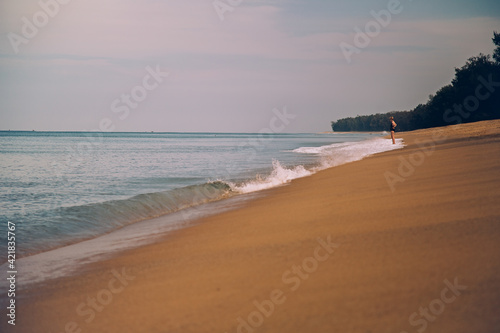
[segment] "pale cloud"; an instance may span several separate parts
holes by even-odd
[[[86,56],[129,58],[162,56],[172,53],[191,53],[263,55],[268,54],[278,47],[269,42],[281,37],[275,28],[274,15],[278,10],[271,6],[241,6],[233,16],[239,20],[225,25],[219,21],[210,2],[198,0],[186,1],[145,1],[140,3],[128,1],[112,0],[105,1],[89,0],[87,1],[73,1],[61,8],[59,12],[46,27],[42,28],[38,36],[23,50],[25,54],[74,54]],[[30,7],[21,11],[18,7],[10,17],[30,16],[37,8]],[[10,19],[8,26],[3,29],[20,33],[22,22]]]

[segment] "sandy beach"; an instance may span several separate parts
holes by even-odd
[[[363,160],[328,169],[311,176],[295,180],[289,185],[268,190],[244,207],[200,220],[194,226],[174,232],[164,237],[161,242],[124,252],[109,260],[85,266],[77,276],[53,280],[21,293],[18,297],[16,326],[12,327],[2,320],[2,332],[96,332],[227,332],[373,332],[500,332],[500,120],[395,134],[408,145],[403,149],[375,155]]]

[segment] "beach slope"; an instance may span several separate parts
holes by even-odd
[[[290,185],[269,190],[242,208],[203,219],[191,227],[174,232],[158,243],[128,251],[106,261],[86,266],[79,276],[51,281],[19,295],[15,331],[3,320],[1,326],[8,332],[237,332],[442,332],[500,332],[500,120],[396,134],[408,145],[404,149],[383,153],[355,162],[322,171],[312,176],[295,180]]]

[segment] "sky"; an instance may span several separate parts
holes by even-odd
[[[453,79],[455,68],[464,65],[467,59],[480,53],[491,54],[493,31],[500,31],[500,0],[490,0],[220,0],[0,0],[0,130],[12,130],[204,132],[319,132],[331,130],[329,122],[343,117],[412,109]]]

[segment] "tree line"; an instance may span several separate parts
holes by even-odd
[[[469,58],[464,66],[460,68],[455,68],[455,76],[451,83],[443,87],[433,95],[432,94],[426,104],[421,104],[409,111],[393,111],[382,114],[367,115],[340,119],[331,123],[333,131],[387,131],[389,127],[389,117],[393,116],[398,125],[397,130],[406,131],[462,123],[466,123],[500,118],[500,33],[494,32],[493,42],[496,47],[492,56],[481,53],[477,56]]]

